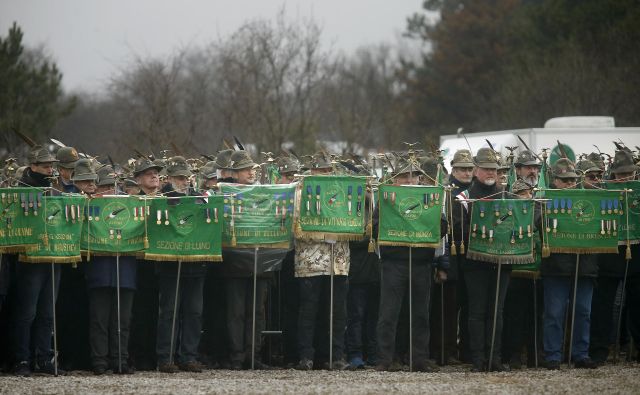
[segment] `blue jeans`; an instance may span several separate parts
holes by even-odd
[[[14,318],[15,322],[13,336],[14,349],[16,362],[30,361],[33,354],[38,363],[52,360],[54,352],[51,348],[53,325],[53,304],[57,295],[60,279],[60,268],[50,264],[24,263],[18,263],[16,270],[16,296],[13,301],[15,314]],[[54,286],[55,296],[51,290]],[[53,271],[53,285],[52,282],[52,269]]]
[[[202,326],[203,292],[204,276],[192,277],[181,277],[180,280],[173,347],[175,357],[174,362],[181,363],[195,362],[197,358]],[[159,290],[159,308],[156,350],[159,365],[167,364],[169,360],[171,343],[171,332],[176,294],[176,276],[158,276]]]
[[[569,277],[547,277],[543,279],[544,293],[544,314],[543,343],[546,361],[562,361],[562,348],[564,336],[565,313],[570,300],[573,296],[572,292],[573,279]],[[583,360],[589,357],[590,327],[590,320],[593,289],[593,280],[588,278],[579,278],[576,295],[575,310],[575,320],[573,332],[572,360],[577,361]]]

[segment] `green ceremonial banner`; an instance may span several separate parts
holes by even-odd
[[[145,259],[160,261],[179,261],[218,262],[222,260],[222,252],[221,245],[223,200],[222,196],[185,196],[181,197],[155,198],[149,201],[150,205],[150,214],[147,219],[149,246],[145,253]]]
[[[305,176],[297,191],[300,195],[300,204],[296,207],[295,228],[295,237],[299,239],[349,241],[363,240],[365,233],[365,198],[367,181],[367,177],[345,176]]]
[[[224,209],[223,213],[224,223],[222,238],[224,247],[251,248],[255,247],[270,248],[289,248],[292,240],[292,228],[295,198],[295,189],[297,184],[263,185],[248,185],[219,183],[220,190],[224,197]]]
[[[620,214],[619,193],[605,190],[569,189],[544,191],[544,198],[548,199],[545,203],[543,217],[545,232],[544,238],[552,253],[618,253],[618,224],[620,220]]]
[[[469,234],[469,244],[467,250],[467,258],[486,262],[508,264],[529,264],[535,262],[534,251],[535,238],[534,217],[534,201],[526,199],[497,199],[495,200],[479,200],[472,203],[472,210]]]
[[[542,244],[539,232],[535,231],[534,234],[534,262],[530,264],[513,265],[513,268],[511,276],[514,277],[532,279],[540,279],[540,271],[542,256]]]
[[[378,244],[383,245],[417,247],[438,247],[441,237],[440,231],[442,208],[445,198],[443,187],[421,186],[403,186],[381,185],[378,192],[379,212],[379,221]]]
[[[611,181],[606,183],[607,189],[616,190],[627,190],[627,192],[618,192],[618,202],[613,203],[618,205],[620,216],[618,222],[618,235],[619,245],[626,245],[627,239],[632,244],[640,244],[640,181],[635,181],[617,182]],[[625,203],[625,196],[628,197]]]
[[[83,221],[82,217],[87,200],[86,196],[78,195],[71,196],[44,196],[42,204],[42,210],[38,212],[38,219],[42,225],[43,233],[39,235],[39,241],[37,249],[29,250],[20,255],[20,262],[42,263],[74,263],[82,261],[80,246],[81,233],[83,228]]]
[[[82,234],[81,249],[89,254],[109,255],[122,254],[132,255],[144,250],[145,226],[145,219],[150,210],[150,200],[145,200],[135,196],[124,196],[101,197],[90,199],[84,212],[85,225]]]
[[[22,252],[28,249],[37,248],[41,239],[39,238],[44,232],[44,224],[38,214],[43,210],[43,190],[35,188],[0,188],[1,207],[0,216],[0,252]]]

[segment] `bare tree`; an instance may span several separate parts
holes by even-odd
[[[293,141],[297,146],[306,147],[314,144],[317,124],[318,103],[317,98],[319,85],[328,78],[330,69],[325,66],[330,54],[322,50],[320,42],[321,30],[313,21],[287,21],[282,10],[274,21],[258,20],[246,23],[227,40],[218,41],[213,47],[216,70],[215,96],[225,132],[240,135],[255,143],[259,150],[279,150],[284,142]]]

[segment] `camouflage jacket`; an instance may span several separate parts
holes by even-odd
[[[309,241],[295,240],[295,277],[310,277],[324,275],[330,275],[331,259],[331,243],[318,241]],[[348,275],[350,263],[350,255],[349,242],[339,241],[334,244],[334,275]]]

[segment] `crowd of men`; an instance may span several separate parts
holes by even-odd
[[[607,164],[600,153],[584,154],[576,164],[564,157],[549,165],[549,174],[541,174],[543,158],[526,149],[506,157],[490,148],[456,151],[444,184],[451,187],[455,201],[450,217],[442,215],[441,234],[453,234],[453,241],[444,236],[440,248],[378,246],[371,253],[369,240],[329,242],[297,239],[277,270],[257,275],[255,315],[253,273],[225,263],[181,263],[180,286],[176,295],[177,262],[152,262],[121,255],[117,274],[114,256],[95,256],[76,265],[23,263],[17,254],[4,252],[0,265],[0,360],[5,371],[28,377],[31,373],[64,374],[65,370],[91,370],[97,375],[108,373],[130,374],[140,370],[200,372],[204,369],[357,369],[437,371],[439,366],[466,364],[475,372],[541,367],[556,370],[567,360],[568,303],[575,302],[575,314],[570,359],[576,368],[596,368],[609,360],[615,342],[640,344],[640,247],[634,243],[629,263],[622,245],[618,254],[553,254],[533,265],[500,265],[466,258],[464,243],[468,238],[471,212],[467,201],[488,197],[533,198],[540,177],[547,177],[551,188],[601,188],[605,180],[636,180],[640,172],[632,150],[620,146]],[[370,162],[353,155],[339,157],[321,152],[303,158],[289,153],[260,165],[243,149],[225,149],[203,160],[178,156],[162,159],[142,155],[122,166],[79,155],[73,147],[60,147],[54,155],[44,147],[32,146],[26,167],[10,159],[3,170],[2,187],[31,186],[45,188],[52,194],[79,193],[94,197],[117,194],[163,196],[216,195],[218,182],[245,184],[294,182],[301,174],[353,174],[373,176],[380,182],[402,185],[437,185],[443,165],[440,155],[416,150],[384,155]],[[580,260],[575,301],[572,297],[576,259]],[[508,186],[507,173],[513,165],[518,179]],[[372,213],[373,236],[377,235],[378,209]],[[624,305],[620,303],[621,283],[626,274]],[[54,352],[52,336],[55,319],[58,356]],[[618,309],[624,309],[623,324],[617,323]]]

